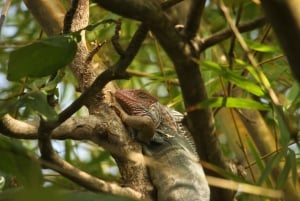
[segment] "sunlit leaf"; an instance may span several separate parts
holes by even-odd
[[[237,108],[263,110],[269,110],[270,108],[268,105],[260,103],[256,101],[248,99],[238,98],[227,97],[227,98],[220,97],[218,98],[210,98],[200,103],[199,105],[201,108],[212,107],[220,107],[233,108]]]
[[[262,44],[254,43],[250,45],[249,48],[256,51],[260,52],[269,53],[278,51],[277,49],[268,45]]]
[[[1,176],[0,177],[0,193],[5,185],[5,181],[6,181],[5,177]]]
[[[217,64],[213,62],[204,61],[202,64],[208,69],[216,72],[225,79],[235,84],[241,88],[244,89],[253,94],[261,97],[265,95],[265,93],[260,86],[259,86],[252,81],[247,80],[243,77],[237,74],[232,72],[225,68],[223,68]]]
[[[9,56],[7,78],[12,81],[16,81],[23,77],[29,76],[30,77],[41,77],[46,76],[52,74],[61,68],[69,64],[74,57],[77,49],[76,37],[68,36],[56,36],[41,40],[26,46],[22,47],[11,52]]]

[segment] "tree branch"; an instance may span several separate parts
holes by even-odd
[[[137,157],[136,153],[133,157],[121,149],[115,148],[112,144],[107,142],[107,138],[111,138],[105,133],[114,133],[114,130],[108,130],[107,124],[108,120],[104,120],[96,116],[90,115],[89,117],[73,118],[69,119],[51,133],[52,139],[59,139],[90,140],[107,148],[113,154],[128,160],[132,160],[134,163],[141,162],[141,156]],[[115,184],[103,181],[92,176],[74,167],[59,157],[53,150],[49,140],[47,140],[47,135],[42,136],[43,142],[41,146],[42,158],[42,164],[49,168],[53,169],[74,182],[85,187],[86,188],[93,191],[98,191],[139,199],[141,198],[141,194],[129,188],[123,188]],[[0,122],[0,132],[5,135],[20,139],[38,139],[40,134],[38,133],[42,132],[39,121],[26,122],[14,119],[9,115],[5,115]],[[98,132],[102,130],[102,134]],[[136,161],[138,157],[139,161]]]
[[[94,177],[87,173],[76,168],[67,162],[59,158],[57,154],[54,154],[51,158],[50,160],[41,160],[42,165],[46,167],[50,168],[58,172],[62,175],[68,178],[72,181],[80,185],[85,187],[86,189],[97,192],[101,192],[108,193],[114,195],[124,196],[132,198],[136,200],[140,200],[143,196],[138,192],[137,192],[130,188],[126,187],[121,187],[117,184],[104,181],[98,178]]]
[[[37,139],[37,133],[39,122],[35,121],[29,122],[25,122],[17,120],[12,117],[8,114],[7,114],[3,116],[0,121],[0,130],[1,134],[9,136],[14,138],[23,139]]]
[[[199,41],[200,51],[201,52],[202,52],[208,48],[229,38],[235,35],[231,29],[227,29],[214,34],[206,38],[201,39],[201,41]],[[240,33],[242,33],[250,31],[260,27],[266,24],[266,20],[265,17],[261,17],[250,22],[245,23],[237,26],[238,29]]]
[[[46,33],[48,35],[57,35],[62,32],[63,26],[63,20],[65,16],[66,11],[60,1],[52,1],[50,5],[49,2],[45,1],[38,1],[24,0],[24,2],[43,29]]]
[[[96,135],[95,132],[96,128],[103,127],[103,121],[99,117],[92,115],[87,116],[89,117],[74,117],[70,118],[58,127],[52,131],[51,136],[52,139],[56,139],[63,140],[67,139],[80,140],[92,140],[93,136]],[[7,114],[1,118],[0,123],[0,132],[4,135],[15,138],[20,139],[38,139],[38,128],[41,122],[37,120],[35,121],[22,121],[15,119]]]
[[[300,49],[300,25],[299,27],[300,21],[300,6],[299,8],[300,1],[298,0],[285,1],[273,0],[262,0],[261,4],[277,36],[282,48],[286,55],[290,65],[292,71],[296,79],[300,82],[300,67],[299,69],[300,63],[299,55]]]
[[[140,47],[146,36],[148,29],[143,25],[141,25],[136,32],[127,48],[124,53],[116,63],[111,67],[98,76],[91,86],[84,91],[73,103],[62,112],[59,115],[58,121],[52,126],[57,126],[63,122],[67,119],[85,104],[86,104],[89,99],[102,90],[105,85],[109,82],[116,79],[120,79],[129,78],[125,71],[128,66],[132,61],[137,53]]]
[[[205,4],[206,0],[191,0],[191,2],[189,10],[187,19],[186,24],[184,28],[184,36],[189,40],[193,39],[195,37],[200,26],[200,22],[203,11]]]

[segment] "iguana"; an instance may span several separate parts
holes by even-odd
[[[197,161],[197,155],[193,146],[191,138],[186,136],[187,132],[183,127],[181,121],[183,117],[182,114],[159,103],[157,99],[144,90],[126,89],[119,89],[114,93],[115,99],[120,106],[115,105],[115,109],[124,123],[135,131],[136,137],[143,145],[144,154],[153,159],[148,166],[151,180],[157,192],[157,201],[208,201],[210,197],[210,190],[202,167]]]

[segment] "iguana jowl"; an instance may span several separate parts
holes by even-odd
[[[148,165],[152,182],[157,191],[157,201],[208,201],[210,196],[210,191],[202,167],[197,161],[196,153],[190,138],[186,137],[186,132],[181,123],[183,116],[178,112],[160,104],[157,99],[144,90],[124,89],[118,89],[115,94],[115,99],[122,108],[115,107],[123,122],[128,126],[132,128],[137,132],[136,136],[139,141],[143,142],[143,147],[144,153],[152,158],[155,163]]]

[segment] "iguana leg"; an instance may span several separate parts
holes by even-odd
[[[136,116],[127,114],[118,104],[112,104],[111,106],[115,109],[116,113],[120,116],[121,120],[128,126],[136,130],[137,130],[137,139],[142,142],[148,144],[153,137],[153,136],[155,132],[155,126],[153,122],[149,117],[143,116]]]

